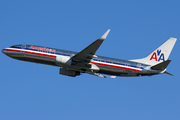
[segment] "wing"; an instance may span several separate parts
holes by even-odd
[[[115,76],[105,76],[101,74],[93,72],[86,72],[89,74],[93,75],[104,78],[111,78],[115,79],[117,77]]]
[[[90,60],[94,57],[96,57],[95,54],[97,50],[100,46],[102,43],[106,38],[110,31],[110,29],[108,29],[103,35],[103,36],[98,39],[91,44],[87,47],[78,53],[74,56],[72,58],[74,61],[79,62],[88,62],[86,63],[90,62]]]

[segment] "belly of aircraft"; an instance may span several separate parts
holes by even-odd
[[[26,53],[20,52],[22,53],[16,52],[10,52],[5,54],[12,58],[19,60],[21,60],[25,61],[38,63],[43,64],[57,66],[55,63],[55,59],[53,58],[48,57],[44,56],[37,55]]]
[[[5,54],[12,58],[25,61],[38,63],[43,64],[49,65],[58,66],[55,62],[55,58],[45,56],[30,54],[31,53],[15,52],[9,52]],[[142,70],[143,71],[135,71],[129,70],[118,68],[111,67],[105,66],[97,65],[100,69],[101,70],[97,71],[99,73],[111,75],[118,76],[143,76],[147,75],[152,76],[150,75],[158,74],[158,73],[146,71]],[[71,68],[78,71],[79,70],[80,72],[80,67],[78,66],[79,67],[73,66],[65,66],[70,69],[71,69]],[[62,67],[64,66],[59,66]]]
[[[101,69],[97,72],[99,73],[111,75],[118,76],[122,76],[126,77],[127,76],[128,77],[133,76],[131,77],[138,76],[147,76],[148,75],[149,76],[154,75],[159,73],[155,71],[149,71],[145,70],[139,71],[134,71],[123,69],[117,68],[107,67],[101,66],[97,66]]]

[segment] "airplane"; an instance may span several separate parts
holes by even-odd
[[[110,29],[108,29],[100,38],[96,40],[84,49],[82,51],[78,52],[69,51],[58,49],[53,48],[34,45],[25,45],[27,44],[14,45],[8,48],[3,49],[2,52],[8,56],[15,59],[25,61],[44,64],[49,65],[56,66],[60,67],[59,74],[74,77],[81,75],[81,73],[86,73],[100,77],[106,78],[108,77],[112,78],[116,78],[116,76],[132,77],[139,76],[150,76],[164,73],[169,75],[173,75],[166,71],[166,68],[171,61],[168,58],[172,50],[177,39],[178,38],[170,38],[165,42],[146,57],[141,59],[128,60],[124,60],[106,57],[96,55],[97,50],[106,38],[110,31]]]

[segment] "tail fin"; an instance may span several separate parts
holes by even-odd
[[[150,54],[146,57],[145,58],[132,60],[130,61],[138,62],[150,65],[152,66],[158,64],[167,60],[177,39],[175,38],[169,38],[169,39],[156,49]]]

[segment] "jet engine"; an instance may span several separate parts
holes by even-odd
[[[67,56],[56,56],[56,57],[55,61],[57,65],[61,66],[62,65],[66,65],[70,66],[72,62],[72,61],[71,57]]]
[[[59,74],[68,76],[75,77],[81,74],[80,73],[80,72],[68,69],[62,68],[60,68]]]

